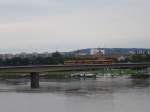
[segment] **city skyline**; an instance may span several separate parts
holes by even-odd
[[[62,51],[69,51],[84,48],[89,48],[104,47],[109,48],[113,47],[126,48],[150,48],[149,41],[150,43],[150,34],[149,29],[150,23],[149,18],[150,20],[150,1],[146,0],[115,0],[117,1],[108,0],[102,1],[104,0],[81,0],[83,1],[77,0],[76,1],[70,0],[19,0],[0,0],[0,52],[4,53],[11,52],[41,52],[48,51],[52,52],[57,50]]]

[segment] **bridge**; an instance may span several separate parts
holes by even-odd
[[[105,64],[81,64],[65,65],[39,65],[23,66],[8,66],[0,67],[0,73],[30,73],[31,84],[31,88],[39,88],[39,81],[40,73],[49,72],[57,72],[68,71],[85,70],[92,70],[108,68],[113,69],[142,69],[150,67],[150,62],[146,62],[148,63],[121,63]]]

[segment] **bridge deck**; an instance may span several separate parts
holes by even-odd
[[[31,88],[37,88],[41,87],[39,85],[39,78],[40,72],[48,72],[61,71],[65,71],[82,70],[89,70],[94,69],[111,68],[121,68],[125,69],[132,68],[143,68],[150,67],[150,63],[122,63],[118,64],[93,64],[77,65],[42,65],[26,66],[14,66],[4,67],[0,67],[0,73],[30,73],[31,84]]]
[[[82,64],[72,65],[40,65],[24,66],[10,66],[0,67],[0,73],[24,73],[39,72],[49,72],[62,71],[66,71],[81,70],[97,69],[109,68],[113,68],[118,69],[123,68],[121,69],[137,68],[143,68],[150,67],[150,63],[117,63],[113,64],[84,64],[80,65]]]

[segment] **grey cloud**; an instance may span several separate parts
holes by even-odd
[[[7,0],[3,1],[5,0],[0,0],[0,16],[5,18],[10,17],[14,17],[18,16],[16,17],[29,16],[43,16],[47,15],[46,16],[51,14],[55,14],[57,12],[62,10],[60,8],[62,5],[58,3],[53,1],[43,0]]]
[[[117,6],[123,6],[127,7],[129,6],[146,5],[149,3],[150,3],[148,0],[127,0],[115,0],[117,1],[109,0],[0,0],[0,16],[5,18],[10,17],[14,17],[31,16],[43,16],[61,14],[69,12],[69,13],[73,12],[71,11],[80,10],[80,8],[93,8],[108,7],[109,9],[112,7]]]
[[[71,49],[75,49],[85,47],[97,47],[105,43],[109,47],[149,47],[150,35],[149,31],[150,27],[150,21],[149,23],[150,15],[150,9],[149,5],[150,1],[146,0],[91,0],[25,0],[0,0],[0,40],[0,51],[3,47],[5,51],[23,51],[24,48],[27,51],[31,51],[30,48],[34,48],[31,50],[36,50],[37,47],[39,51],[45,49],[52,49],[50,50],[59,49],[64,50]],[[12,21],[12,17],[21,18],[27,17],[27,16],[31,17],[30,19],[18,20]],[[3,23],[2,18],[9,20],[5,23],[7,24]]]

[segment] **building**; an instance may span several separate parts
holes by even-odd
[[[138,49],[140,50],[136,50],[135,53],[136,54],[146,55],[150,55],[150,50],[148,49]]]

